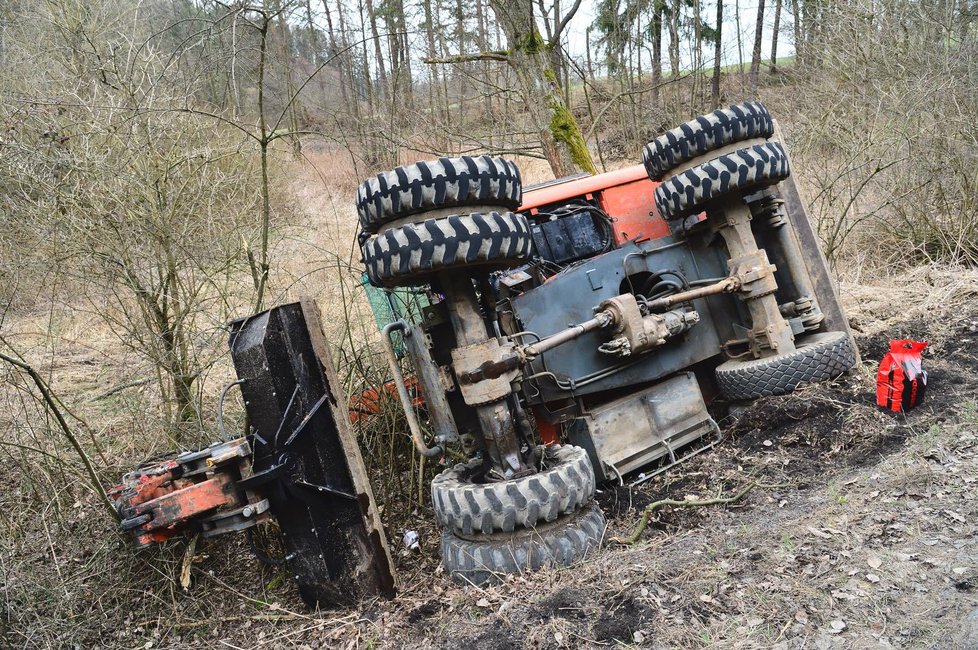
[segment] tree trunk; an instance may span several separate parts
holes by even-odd
[[[436,27],[433,21],[432,0],[423,0],[422,5],[424,16],[427,57],[434,58],[437,56],[435,43],[435,33]],[[428,89],[429,105],[428,109],[432,117],[439,114],[438,108],[441,104],[439,97],[439,79],[438,75],[439,71],[437,66],[428,66],[429,74],[429,87]]]
[[[301,140],[297,134],[299,130],[299,122],[300,100],[296,96],[297,92],[294,84],[291,53],[292,49],[291,44],[292,33],[284,12],[281,8],[280,0],[275,0],[273,7],[279,15],[277,19],[279,47],[279,56],[283,81],[286,91],[283,101],[288,103],[286,109],[288,113],[289,129],[293,134],[288,139],[296,156],[301,155]]]
[[[347,54],[339,54],[341,48],[337,44],[331,13],[327,0],[323,0],[323,4],[324,14],[326,18],[328,31],[328,42],[330,50],[329,56],[337,56],[336,66],[338,71],[338,84],[340,89],[344,107],[351,112],[355,114],[351,109],[350,103],[349,90],[353,88],[353,80],[351,76],[348,80],[348,66],[344,63],[347,59]],[[328,106],[329,101],[328,88],[328,78],[324,87],[324,99]],[[342,49],[345,49],[345,42],[344,45]],[[342,22],[342,16],[340,18]]]
[[[398,3],[399,12],[398,17],[399,34],[397,38],[401,48],[401,56],[403,68],[402,74],[403,74],[406,90],[405,101],[408,106],[413,105],[414,99],[413,95],[414,91],[413,72],[409,40],[409,34],[406,22],[406,12],[403,0]]]
[[[389,96],[389,83],[384,58],[382,45],[381,44],[377,27],[377,20],[373,0],[366,0],[366,6],[371,35],[374,46],[374,51],[380,83],[379,94],[381,98]]]
[[[679,48],[680,48],[678,27],[680,6],[678,2],[674,0],[670,11],[668,28],[670,41],[668,50],[670,62],[670,66],[673,84],[679,76],[680,55]]]
[[[702,32],[702,13],[700,0],[692,0],[693,18],[694,26],[694,45],[692,61],[693,72],[691,88],[691,106],[698,106],[699,90],[701,86],[703,62],[702,43],[703,45]]]
[[[712,81],[712,104],[715,110],[720,108],[720,83],[721,65],[722,43],[723,0],[717,0],[716,27],[714,57],[714,65]]]
[[[367,99],[368,113],[372,116],[375,110],[374,99],[374,92],[369,61],[368,47],[367,43],[369,39],[363,38],[360,43],[361,47],[361,61],[363,82]],[[362,35],[366,36],[367,30],[366,26],[368,19],[364,16],[365,8],[363,4],[363,0],[359,0],[358,10],[360,21],[360,31]],[[337,0],[339,8],[343,9],[340,0]]]
[[[777,50],[780,26],[780,22],[782,7],[782,0],[776,0],[774,20],[772,36],[771,57],[771,74],[777,74]]]
[[[490,4],[508,41],[509,53],[508,61],[516,76],[534,127],[538,132],[542,148],[555,176],[559,178],[579,172],[596,173],[595,166],[576,120],[564,101],[556,75],[552,67],[548,47],[538,31],[532,10],[528,12],[524,0],[490,0]]]
[[[475,0],[477,31],[478,38],[477,42],[480,50],[487,51],[491,49],[490,42],[488,35],[483,4],[483,0]],[[484,109],[487,117],[491,115],[492,109],[491,103],[492,95],[490,91],[483,94]],[[488,80],[490,77],[490,66],[493,64],[489,62],[483,62],[480,67],[484,79]]]
[[[796,68],[802,68],[804,61],[804,45],[802,40],[801,19],[800,4],[801,0],[792,0],[792,7],[794,26],[793,24],[795,52],[795,64]]]
[[[765,0],[758,0],[756,24],[750,71],[750,97],[756,100],[758,91],[757,86],[761,57],[763,18],[765,4]]]
[[[657,0],[655,3],[651,27],[652,35],[652,94],[651,98],[654,109],[658,110],[660,101],[660,88],[662,81],[662,25],[664,6],[664,0]]]
[[[456,5],[456,37],[458,52],[466,52],[466,44],[464,24],[464,7],[463,0],[457,0]],[[465,64],[459,64],[456,74],[458,85],[458,96],[457,100],[460,114],[464,121],[465,113],[465,104],[464,100],[466,91],[466,71],[464,70]]]
[[[960,0],[959,5],[959,13],[958,17],[959,21],[959,39],[962,44],[967,40],[970,29],[969,29],[971,21],[974,19],[973,12],[970,6],[970,0]]]
[[[735,25],[737,36],[738,60],[738,73],[741,89],[742,96],[745,90],[744,81],[744,64],[743,35],[741,21],[740,3],[739,0],[735,0]]]

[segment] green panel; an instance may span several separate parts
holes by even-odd
[[[391,322],[402,319],[410,323],[420,323],[422,316],[422,309],[430,304],[429,296],[426,291],[420,288],[406,287],[387,290],[375,287],[368,282],[367,275],[363,274],[360,278],[365,289],[367,298],[379,330]],[[404,352],[403,345],[399,333],[395,333],[393,340],[395,350],[400,357]]]

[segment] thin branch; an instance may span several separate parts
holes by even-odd
[[[422,62],[430,65],[437,64],[458,64],[470,62],[486,61],[497,62],[509,62],[509,55],[507,51],[488,51],[478,53],[453,55],[441,57],[422,58]]]
[[[362,44],[373,39],[371,36],[352,43],[346,47],[334,53],[324,61],[311,73],[306,78],[292,94],[280,114],[271,130],[274,133],[278,128],[291,106],[296,100],[306,85],[312,81],[321,71],[337,59]],[[409,32],[392,32],[386,34],[378,35],[377,38],[389,38],[392,36],[407,36]]]
[[[124,382],[90,399],[90,401],[94,402],[102,400],[130,388],[140,387],[150,383],[155,379],[151,378],[146,378],[137,380]]]
[[[107,510],[114,519],[118,520],[119,516],[108,497],[91,460],[85,451],[67,423],[58,405],[58,400],[52,394],[47,384],[31,365],[0,352],[0,359],[20,369],[29,375],[37,387],[45,402],[57,421],[60,428],[81,459],[89,476],[91,485]]]
[[[576,0],[574,4],[565,16],[560,21],[556,27],[550,41],[551,46],[555,46],[559,41],[563,31],[577,12],[582,4],[582,0]]]

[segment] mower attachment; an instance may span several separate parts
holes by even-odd
[[[243,530],[274,515],[282,532],[288,561],[305,602],[313,606],[347,605],[377,594],[392,598],[396,584],[389,550],[357,443],[350,430],[349,416],[322,332],[315,303],[305,301],[281,306],[231,323],[230,348],[251,426],[247,437],[143,464],[109,492],[121,517],[121,528],[131,533],[140,549],[192,531],[207,537]]]
[[[315,303],[306,301],[283,305],[231,323],[230,347],[250,423],[254,474],[242,484],[266,497],[281,528],[289,562],[304,600],[311,605],[341,605],[375,595],[393,596],[395,582],[390,554],[359,449],[349,427],[349,415],[321,328]]]

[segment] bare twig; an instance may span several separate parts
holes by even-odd
[[[114,387],[92,398],[90,401],[94,402],[102,400],[130,388],[140,387],[151,383],[155,380],[152,378],[146,378],[137,380],[125,382]]]

